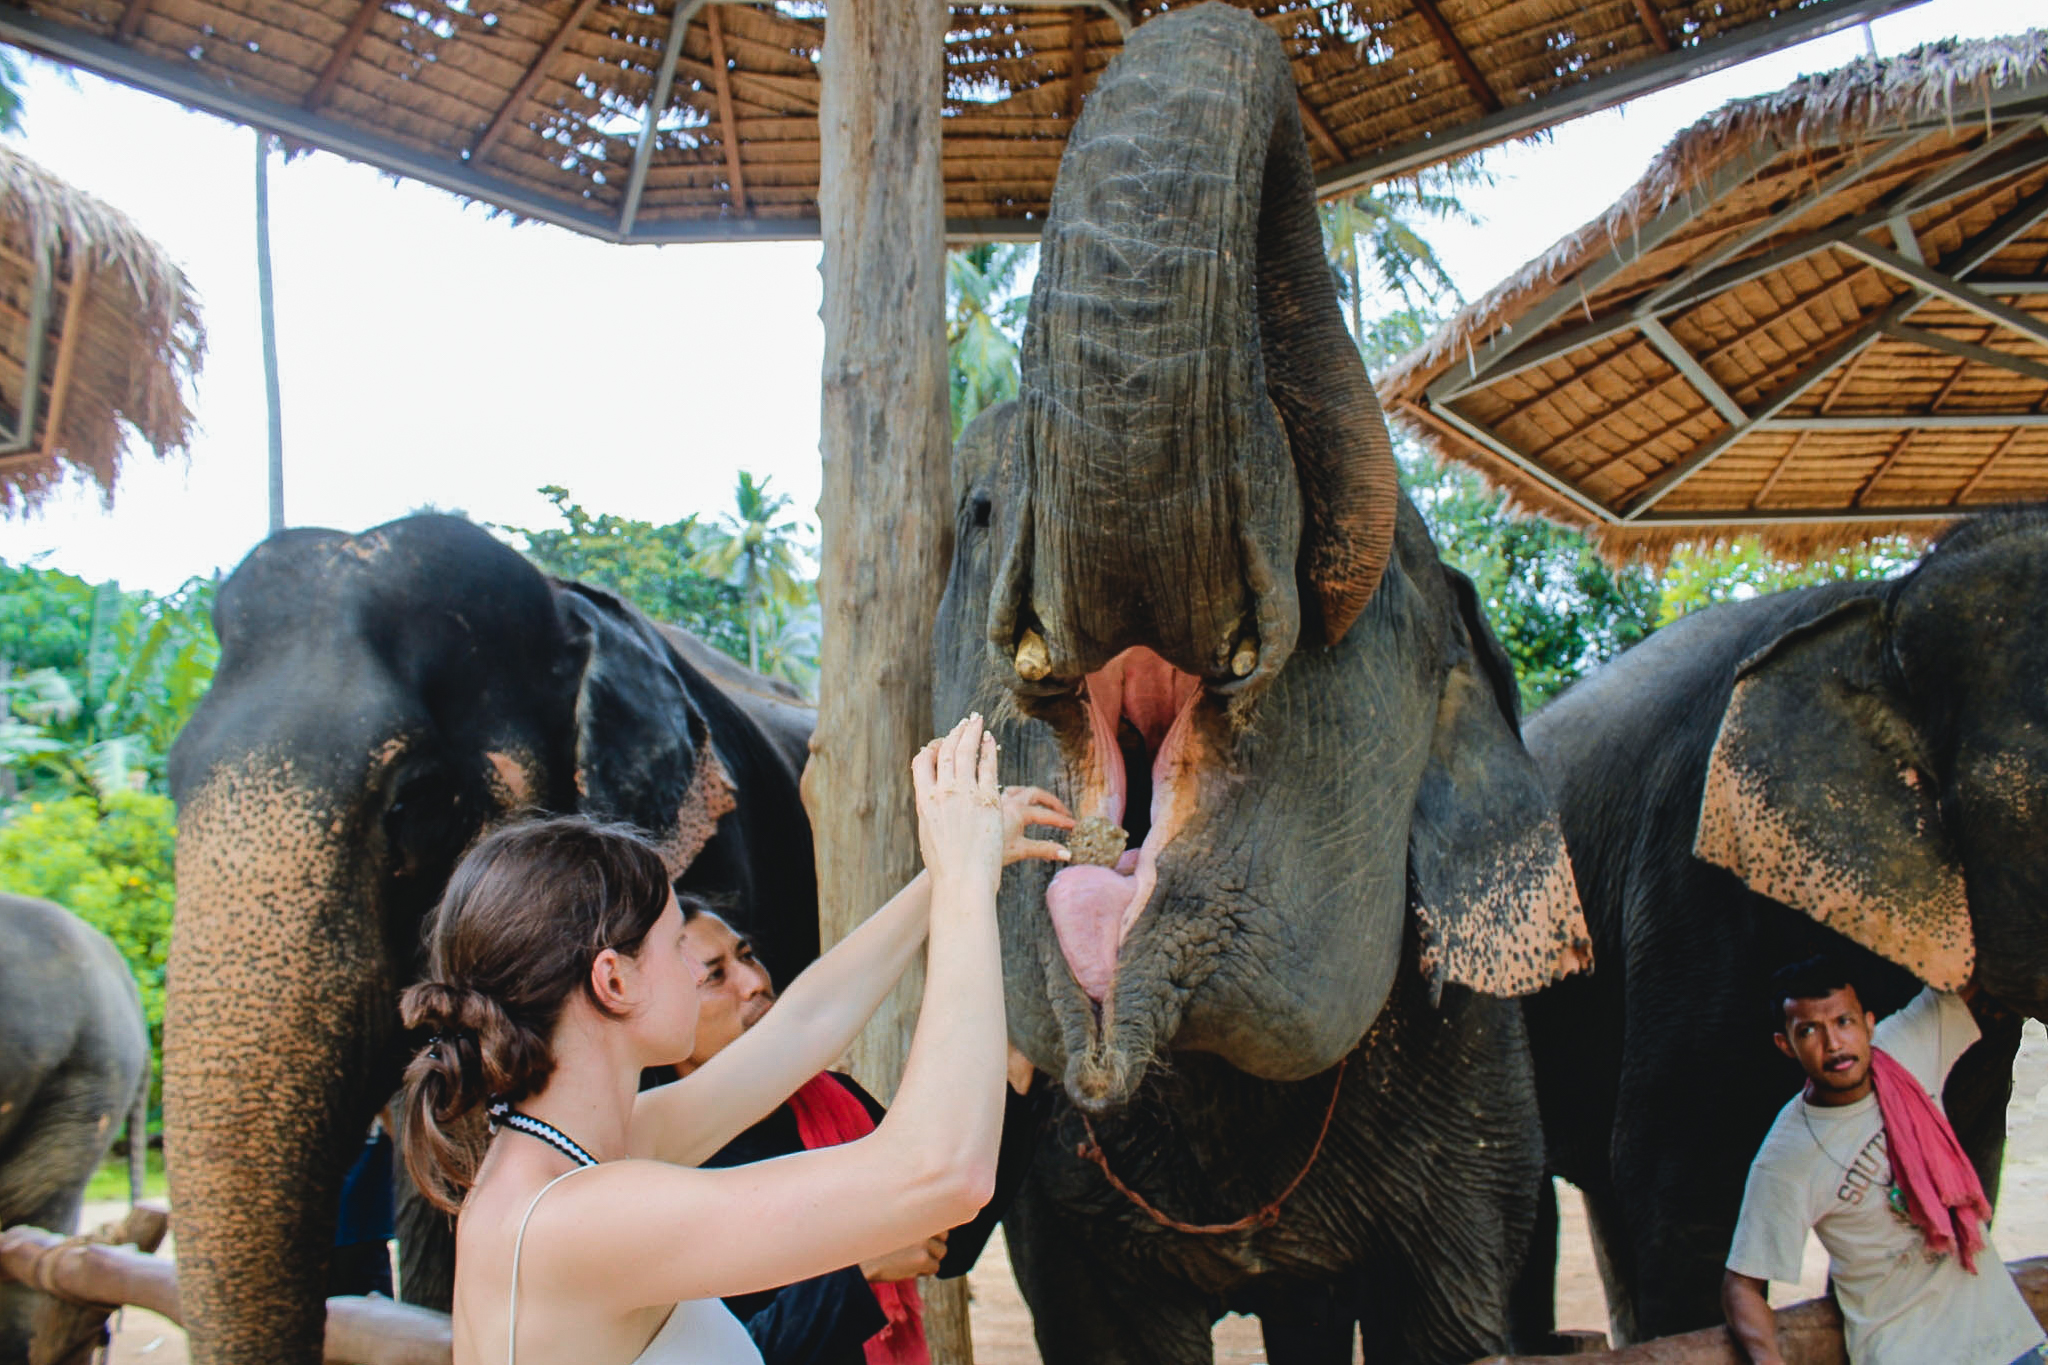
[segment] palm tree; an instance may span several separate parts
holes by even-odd
[[[699,528],[699,545],[690,566],[703,575],[730,584],[739,590],[747,629],[749,666],[758,671],[761,666],[761,635],[780,607],[801,605],[806,596],[797,556],[798,537],[805,529],[796,519],[777,521],[791,501],[786,495],[770,495],[766,477],[757,483],[749,471],[739,471],[735,497],[736,511],[722,515],[718,526]]]
[[[1036,244],[991,242],[948,252],[946,282],[948,302],[947,330],[950,402],[954,437],[984,409],[1017,396],[1020,337],[1030,297],[1018,287],[1035,266]]]
[[[1463,297],[1419,225],[1422,221],[1478,223],[1478,219],[1458,198],[1460,190],[1492,184],[1494,177],[1473,158],[1426,169],[1412,179],[1385,182],[1320,206],[1327,252],[1342,297],[1349,303],[1351,328],[1362,349],[1395,353],[1421,339],[1411,324],[1416,317],[1428,315],[1446,299],[1462,304]],[[1409,323],[1388,334],[1364,315],[1368,290],[1397,294],[1403,306],[1392,315]]]

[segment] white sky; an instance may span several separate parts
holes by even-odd
[[[628,247],[604,245],[547,225],[514,225],[443,193],[319,152],[271,171],[271,199],[289,522],[362,529],[429,503],[512,525],[553,525],[537,487],[562,483],[588,508],[661,522],[727,508],[737,469],[766,475],[810,517],[818,494],[819,273],[816,243]],[[0,518],[0,556],[163,591],[192,574],[232,567],[265,532],[265,430],[253,254],[253,133],[123,87],[35,62],[28,70],[24,150],[58,175],[120,208],[182,263],[200,296],[211,345],[195,398],[200,428],[189,463],[133,459],[110,515],[89,490],[73,491],[26,520]],[[1431,235],[1467,297],[1474,297],[1615,200],[1674,132],[1729,98],[1778,89],[1803,73],[1835,67],[1864,51],[1862,29],[1819,40],[1561,128],[1545,143],[1495,152],[1498,186],[1467,196],[1483,227],[1442,226]],[[1934,0],[1875,23],[1876,46],[1887,55],[1941,36],[1987,37],[2048,18],[2044,0]]]

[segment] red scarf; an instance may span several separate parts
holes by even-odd
[[[806,1149],[838,1145],[872,1134],[875,1123],[855,1095],[829,1072],[814,1077],[790,1096],[789,1105],[795,1116],[801,1141]],[[887,1326],[864,1343],[867,1365],[930,1365],[930,1357],[922,1323],[922,1304],[914,1280],[869,1284],[887,1319]]]
[[[1975,1274],[1975,1254],[1986,1244],[1980,1224],[1989,1221],[1992,1212],[1976,1172],[1961,1148],[1944,1113],[1905,1067],[1882,1049],[1872,1048],[1872,1077],[1885,1131],[1894,1180],[1903,1193],[1908,1218],[1923,1231],[1927,1248],[1936,1255],[1956,1251],[1965,1270]]]

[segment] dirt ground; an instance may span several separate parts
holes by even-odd
[[[2029,1023],[2016,1068],[2014,1093],[2009,1112],[2009,1140],[1993,1240],[2008,1261],[2048,1253],[2048,1037],[2039,1024]],[[971,1314],[977,1365],[1039,1365],[1028,1313],[1014,1284],[1005,1245],[998,1234],[969,1278],[973,1300]],[[1557,1319],[1560,1326],[1606,1330],[1606,1308],[1579,1199],[1568,1187],[1564,1189]],[[184,1332],[154,1314],[129,1309],[119,1324],[109,1365],[187,1365]],[[1230,1317],[1216,1325],[1216,1365],[1259,1365],[1265,1358],[1255,1320]],[[1826,1260],[1816,1241],[1809,1240],[1804,1279],[1798,1287],[1773,1286],[1773,1302],[1790,1303],[1819,1294],[1825,1285]],[[88,1207],[87,1227],[119,1215],[119,1204]]]

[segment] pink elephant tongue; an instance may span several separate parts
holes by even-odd
[[[1099,1002],[1105,998],[1113,981],[1127,913],[1139,889],[1138,878],[1102,866],[1073,866],[1056,873],[1046,893],[1046,903],[1064,956],[1075,978],[1090,997]],[[1121,861],[1134,864],[1134,850]]]

